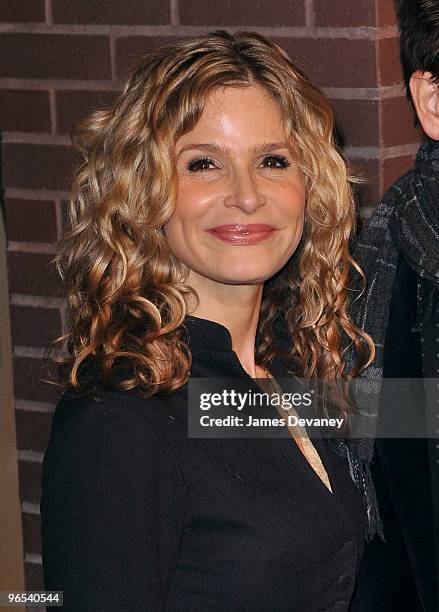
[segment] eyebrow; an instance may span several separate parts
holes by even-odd
[[[230,149],[212,141],[211,143],[190,143],[186,145],[179,151],[178,156],[188,150],[203,150],[208,152],[217,153],[227,156],[230,154]],[[264,143],[250,147],[250,152],[255,154],[282,149],[289,149],[288,143],[282,142],[276,143]]]

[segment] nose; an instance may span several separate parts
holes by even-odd
[[[239,208],[249,215],[266,203],[265,198],[258,187],[255,177],[249,169],[241,169],[235,172],[229,191],[224,200],[225,207],[235,207]]]

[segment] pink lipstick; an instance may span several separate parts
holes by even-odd
[[[250,245],[259,243],[269,238],[276,230],[274,227],[266,224],[227,224],[214,227],[206,230],[212,235],[226,243],[237,245]]]

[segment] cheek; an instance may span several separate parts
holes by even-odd
[[[284,222],[287,229],[284,246],[288,252],[288,256],[292,255],[296,249],[300,241],[304,231],[305,211],[305,191],[299,187],[291,189],[285,190],[285,195],[282,199],[281,205],[284,217]]]
[[[165,226],[165,228],[167,235],[174,235],[182,232],[185,228],[189,227],[197,216],[198,204],[197,199],[194,195],[194,193],[189,190],[180,190],[175,205],[174,210],[169,220]]]
[[[170,249],[173,254],[183,261],[194,248],[197,244],[196,235],[202,224],[203,210],[206,210],[206,206],[202,199],[199,188],[194,185],[189,186],[183,186],[179,189],[173,213],[164,227],[164,232]]]
[[[200,181],[188,181],[182,181],[179,186],[173,216],[180,219],[180,222],[189,223],[198,218],[206,211],[211,204],[213,199],[216,195],[216,190],[211,186]]]
[[[303,225],[304,216],[305,214],[305,189],[300,185],[296,186],[290,186],[282,191],[279,195],[279,203],[287,222],[293,225]]]

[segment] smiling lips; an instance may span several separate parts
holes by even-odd
[[[226,243],[238,245],[250,245],[259,243],[267,239],[276,231],[274,227],[264,224],[229,224],[216,227],[206,230],[212,235]]]

